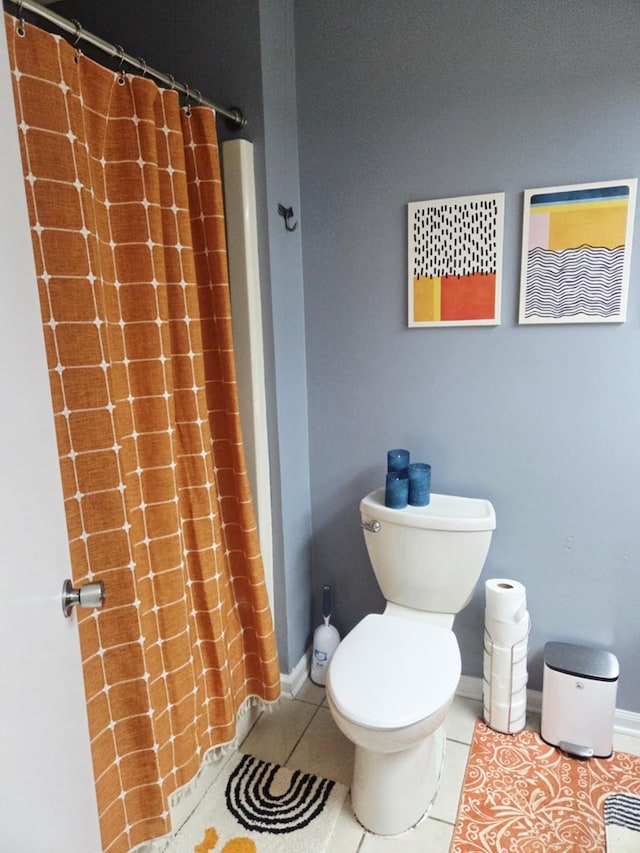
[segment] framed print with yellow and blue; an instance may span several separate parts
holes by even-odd
[[[519,316],[519,324],[604,323],[624,323],[626,315],[637,178],[616,181],[526,190],[524,194],[524,207]]]

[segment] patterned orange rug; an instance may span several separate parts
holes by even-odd
[[[585,761],[571,758],[544,742],[536,732],[528,729],[515,736],[495,732],[478,719],[469,756],[456,825],[449,853],[605,853],[604,801],[608,794],[618,792],[640,794],[640,757],[616,751],[610,759],[592,759]]]

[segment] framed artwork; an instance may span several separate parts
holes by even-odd
[[[626,180],[527,190],[524,194],[524,209],[519,316],[519,324],[598,323],[624,323],[626,312],[637,179]]]
[[[408,203],[408,323],[409,327],[431,327],[477,325],[499,325],[500,316],[504,208],[504,193],[499,193]]]

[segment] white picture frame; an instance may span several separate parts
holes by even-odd
[[[504,193],[485,194],[408,203],[408,327],[438,327],[500,324],[504,212]]]
[[[637,183],[636,178],[525,190],[524,197],[519,320],[519,324],[620,323],[625,321],[626,316]]]

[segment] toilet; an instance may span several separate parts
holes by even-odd
[[[370,561],[386,605],[383,614],[368,614],[348,633],[332,657],[326,680],[326,697],[336,725],[355,746],[351,799],[355,816],[368,831],[381,835],[396,835],[413,827],[428,811],[437,793],[444,756],[445,737],[443,725],[461,676],[460,649],[452,629],[455,616],[469,603],[485,562],[496,523],[494,508],[488,500],[433,494],[427,507],[386,508],[384,488],[365,496],[360,503],[361,524]]]

